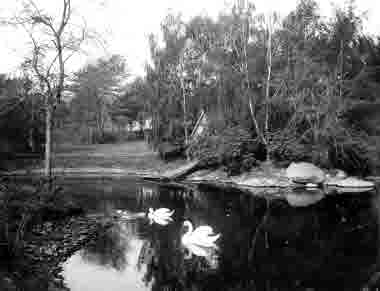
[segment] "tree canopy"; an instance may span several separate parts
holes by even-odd
[[[186,22],[178,15],[169,14],[162,22],[163,42],[161,46],[155,37],[150,36],[151,63],[147,65],[145,78],[136,80],[131,86],[134,90],[131,106],[137,102],[153,119],[153,140],[156,145],[165,140],[184,139],[187,126],[193,127],[202,108],[209,114],[211,123],[209,135],[217,135],[226,128],[238,126],[251,134],[251,138],[255,139],[264,146],[268,157],[275,159],[298,159],[309,160],[327,166],[340,166],[348,168],[366,168],[368,164],[369,149],[374,148],[370,144],[365,130],[347,118],[348,111],[363,103],[376,103],[379,83],[379,43],[363,32],[361,16],[356,13],[354,2],[350,1],[344,8],[335,9],[333,18],[327,20],[321,17],[317,3],[312,0],[303,0],[286,17],[280,18],[276,14],[259,15],[253,5],[244,1],[239,1],[215,20],[205,16],[197,16]]]
[[[70,103],[72,122],[76,122],[80,126],[95,127],[97,136],[103,136],[106,124],[111,118],[112,108],[114,102],[123,93],[123,84],[127,76],[125,59],[118,55],[114,55],[108,58],[100,58],[93,64],[89,64],[74,74],[69,90],[73,93],[73,98]]]

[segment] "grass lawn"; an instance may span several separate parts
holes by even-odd
[[[177,160],[173,162],[167,162],[160,160],[158,154],[151,149],[144,141],[132,141],[118,144],[79,145],[59,145],[54,148],[53,157],[53,171],[59,175],[70,172],[73,173],[97,173],[94,175],[107,175],[111,173],[116,173],[144,175],[158,175],[165,171],[175,169],[184,165],[185,160]],[[44,164],[42,159],[34,158],[19,158],[3,161],[6,166],[2,168],[3,171],[9,173],[17,175],[28,175],[33,172],[38,173],[43,173]]]
[[[168,163],[159,159],[158,154],[151,149],[144,141],[132,141],[127,143],[113,144],[85,145],[61,145],[56,148],[53,154],[53,168],[65,169],[69,168],[78,169],[93,169],[97,168],[116,169],[122,169],[128,172],[138,172],[145,171],[153,173],[159,173],[183,165],[184,161],[177,161]],[[9,170],[34,169],[43,168],[43,160],[20,163],[13,167]]]

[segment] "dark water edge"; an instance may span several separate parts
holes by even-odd
[[[68,266],[74,274],[85,270],[84,266],[102,270],[104,286],[100,290],[119,290],[120,278],[130,277],[139,278],[139,282],[129,281],[127,290],[363,290],[366,286],[374,287],[378,285],[377,273],[380,269],[379,244],[380,199],[377,192],[324,196],[306,207],[292,207],[281,192],[271,195],[260,193],[256,195],[243,193],[231,189],[227,190],[205,187],[196,187],[191,189],[148,183],[132,179],[72,179],[59,181],[66,191],[74,196],[78,204],[85,205],[89,217],[111,218],[118,208],[133,213],[145,212],[148,208],[168,207],[175,210],[174,222],[165,227],[156,224],[150,225],[145,218],[129,221],[111,220],[112,227],[98,228],[88,235],[85,230],[97,224],[100,220],[87,220],[79,229],[83,231],[82,241],[70,251],[71,256],[63,265],[59,264],[60,271]],[[219,250],[208,257],[197,256],[193,254],[191,258],[179,241],[184,232],[183,219],[190,219],[194,225],[208,224],[223,235],[218,242]],[[70,280],[64,273],[58,271],[52,279],[42,278],[29,287],[25,284],[26,278],[11,278],[18,289],[8,290],[36,290],[36,285],[44,283],[40,290],[63,290],[62,279],[67,285]],[[82,285],[80,291],[96,290],[89,277],[87,285]],[[131,265],[138,269],[139,277],[135,274]],[[57,284],[51,284],[48,280],[55,280]]]

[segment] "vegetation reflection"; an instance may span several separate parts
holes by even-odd
[[[278,199],[281,194],[284,198],[286,193],[277,193],[277,195],[253,196],[231,191],[218,191],[207,188],[191,189],[164,187],[159,186],[153,194],[145,195],[143,191],[138,191],[138,197],[135,202],[140,210],[165,207],[175,210],[172,223],[167,225],[149,224],[149,219],[137,218],[115,222],[114,226],[82,251],[82,257],[89,262],[123,271],[128,265],[141,273],[143,282],[153,290],[279,290],[304,290],[310,287],[321,288],[332,285],[344,288],[348,286],[358,288],[366,286],[377,269],[378,255],[378,215],[376,210],[377,200],[370,192],[367,199],[351,195],[328,195],[316,203],[300,207],[292,207],[289,199]],[[212,226],[214,233],[221,233],[221,237],[216,241],[217,247],[189,247],[180,241],[187,230],[184,226],[184,220],[190,220],[194,226],[205,225]],[[142,244],[139,248],[131,247],[131,242],[137,240]],[[137,260],[127,261],[134,256]],[[136,210],[135,206],[131,204],[130,208]],[[354,269],[351,262],[355,262]]]

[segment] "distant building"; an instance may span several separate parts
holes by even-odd
[[[127,131],[134,132],[138,132],[142,131],[151,130],[152,128],[152,119],[150,118],[148,118],[142,121],[134,121],[126,126]]]
[[[152,128],[152,118],[149,118],[144,120],[143,130],[151,130]]]

